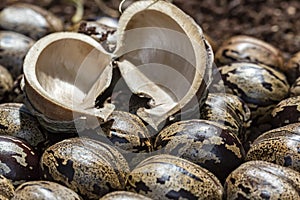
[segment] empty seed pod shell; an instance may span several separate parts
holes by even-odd
[[[11,181],[3,176],[4,175],[0,175],[0,199],[3,200],[10,200],[14,195],[14,190],[15,192],[14,186],[13,186]]]
[[[284,99],[278,103],[272,111],[271,116],[272,116],[271,121],[272,127],[275,128],[298,122],[300,122],[300,106],[299,108],[300,100],[300,96],[293,96],[295,97],[291,97]]]
[[[61,20],[50,12],[46,10],[41,7],[30,4],[21,3],[17,3],[9,6],[3,9],[0,13],[0,26],[2,29],[15,31],[21,33],[30,37],[36,40],[50,33],[64,30],[63,29],[63,25]]]
[[[4,66],[11,74],[12,78],[17,78],[22,72],[23,74],[23,61],[26,54],[35,41],[24,35],[15,32],[9,31],[0,31],[0,50],[1,48],[0,55],[0,64]]]
[[[129,173],[129,168],[126,160],[115,148],[107,144],[94,140],[82,137],[78,138],[73,138],[64,140],[53,145],[44,152],[40,162],[42,174],[44,179],[61,183],[62,184],[73,190],[84,198],[93,199],[97,199],[109,192],[124,189],[126,177]]]
[[[295,81],[300,75],[300,52],[297,52],[290,58],[284,67],[285,67],[285,69],[286,75],[290,84],[293,84]]]
[[[163,129],[157,136],[154,146],[158,149],[162,149],[164,153],[169,154],[183,158],[207,169],[213,173],[219,178],[221,182],[224,182],[227,176],[244,161],[245,153],[242,145],[240,141],[234,133],[226,127],[220,124],[206,120],[189,120],[185,121],[177,122]]]
[[[105,52],[102,46],[90,37],[77,33],[59,33],[48,35],[37,42],[27,54],[24,64],[25,90],[29,103],[45,128],[50,131],[59,132],[76,131],[71,125],[75,123],[79,129],[94,128],[101,122],[106,121],[115,106],[109,104],[101,105],[99,109],[95,109],[95,99],[105,91],[111,83],[112,75],[111,60],[119,67],[122,77],[132,92],[140,96],[149,98],[149,106],[138,109],[137,114],[146,122],[155,128],[162,124],[178,112],[188,116],[190,112],[196,112],[195,107],[202,105],[207,95],[207,86],[211,79],[213,56],[211,48],[207,43],[201,29],[192,19],[170,2],[150,0],[152,1],[138,1],[129,6],[120,18],[117,34],[117,44],[116,51],[111,54]]]
[[[251,117],[252,121],[259,123],[268,121],[270,118],[270,113],[277,103],[288,96],[289,85],[284,74],[265,65],[260,64],[250,63],[240,62],[242,63],[234,63],[222,66],[219,68],[219,72],[221,75],[221,80],[214,80],[212,87],[218,90],[220,86],[225,86],[225,91],[228,93],[234,94],[238,96],[245,101],[251,111]]]
[[[106,104],[100,109],[95,108],[95,101],[98,95],[102,94],[110,84],[112,76],[112,67],[110,63],[110,56],[102,47],[99,43],[90,37],[83,34],[70,32],[63,32],[59,33],[54,33],[47,36],[38,41],[30,50],[27,55],[24,62],[24,75],[25,85],[24,90],[28,101],[27,106],[38,118],[41,124],[50,132],[75,132],[88,127],[95,127],[99,125],[99,121],[106,120],[113,110],[114,106],[110,104]]]
[[[221,200],[223,193],[223,187],[217,178],[207,170],[189,161],[170,155],[162,154],[160,155],[150,157],[141,162],[136,168],[132,170],[127,180],[126,186],[127,190],[135,192],[157,200],[174,199],[212,199]]]
[[[68,200],[83,200],[80,196],[70,189],[64,186],[54,182],[46,181],[31,181],[24,183],[17,187],[15,191],[15,193],[12,199],[10,200],[57,200],[61,199]]]
[[[270,44],[261,40],[250,36],[242,35],[237,35],[239,36],[234,36],[223,42],[223,43],[219,48],[216,53],[215,58],[216,61],[220,66],[229,64],[233,62],[245,62],[260,63],[283,71],[284,58],[283,60],[282,52],[278,49]]]
[[[185,112],[185,107],[190,107],[188,103],[193,102],[192,106],[202,104],[207,95],[207,85],[210,81],[213,58],[212,50],[206,41],[201,28],[197,25],[195,21],[174,5],[168,2],[151,0],[152,1],[138,1],[131,4],[123,13],[119,21],[119,27],[117,30],[117,45],[115,56],[118,58],[116,63],[119,68],[123,78],[132,92],[142,97],[146,97],[150,99],[148,104],[150,108],[142,107],[137,110],[137,115],[153,127],[156,128],[168,118],[181,110],[181,114]]]
[[[238,96],[226,93],[209,93],[207,98],[201,110],[201,119],[203,119],[217,122],[227,127],[231,130],[238,136],[241,141],[245,141],[245,136],[244,132],[246,128],[250,126],[250,116],[251,114],[249,109],[245,102],[240,98]]]
[[[296,124],[291,124],[275,129],[273,129],[259,136],[252,144],[246,156],[246,160],[261,160],[271,162],[283,166],[288,167],[300,172],[300,158],[299,154],[300,144],[300,123],[294,123]]]
[[[275,164],[264,161],[250,161],[245,163],[240,166],[229,175],[224,186],[225,194],[225,199],[229,200],[248,199],[299,199],[300,197],[299,193],[300,189],[300,175],[297,171]]]
[[[12,181],[13,185],[17,186],[18,185],[24,182],[32,180],[38,180],[39,176],[38,170],[39,168],[39,159],[38,155],[32,147],[25,141],[21,139],[11,136],[6,136],[0,135],[0,170],[1,174]]]
[[[110,193],[109,193],[104,196],[98,200],[151,200],[151,198],[149,198],[140,194],[135,193],[126,191],[118,191]]]

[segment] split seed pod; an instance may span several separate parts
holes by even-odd
[[[213,55],[211,47],[209,46],[201,29],[192,19],[174,5],[164,1],[140,1],[129,6],[119,20],[119,28],[117,32],[118,37],[116,55],[119,59],[117,64],[124,79],[130,89],[133,93],[141,96],[150,98],[149,104],[150,108],[141,107],[136,114],[153,127],[156,128],[166,119],[185,107],[189,107],[188,103],[192,101],[195,104],[202,103],[206,96],[206,87],[210,80]]]
[[[77,33],[56,33],[43,38],[37,42],[27,55],[24,66],[25,82],[25,91],[29,102],[47,127],[55,131],[64,129],[67,125],[58,128],[53,125],[54,121],[72,121],[74,112],[79,119],[83,115],[97,117],[99,121],[105,121],[114,108],[111,104],[100,109],[95,109],[95,99],[104,92],[111,82],[112,76],[112,67],[110,63],[113,59],[119,68],[123,79],[133,93],[143,97],[149,97],[149,108],[141,107],[136,114],[153,127],[156,128],[171,116],[190,105],[201,104],[206,97],[207,85],[210,81],[213,56],[211,48],[206,41],[201,28],[192,19],[174,5],[164,1],[140,1],[134,3],[125,10],[120,19],[117,34],[118,38],[115,52],[110,54],[106,52],[90,37]],[[94,125],[99,122],[95,120],[87,124]]]

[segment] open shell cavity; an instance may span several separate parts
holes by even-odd
[[[27,100],[36,112],[41,114],[40,117],[44,122],[48,122],[52,124],[56,121],[61,123],[62,121],[69,122],[78,118],[87,119],[88,116],[96,116],[102,119],[106,119],[110,114],[113,109],[112,105],[105,106],[101,109],[96,109],[94,105],[96,97],[100,94],[109,86],[112,75],[112,68],[110,64],[110,56],[102,49],[101,45],[91,38],[82,34],[76,33],[56,33],[47,36],[37,42],[30,50],[27,55],[24,63],[25,89]]]
[[[194,98],[198,99],[196,95],[198,91],[201,91],[199,96],[204,96],[205,90],[210,78],[213,55],[211,48],[207,43],[200,27],[188,16],[172,4],[162,1],[141,1],[131,5],[126,9],[119,22],[117,49],[115,54],[119,58],[118,65],[121,73],[127,84],[133,93],[150,98],[150,109],[141,108],[137,111],[137,115],[144,119],[148,123],[156,128],[160,123],[184,107]]]
[[[121,75],[131,92],[141,97],[149,98],[148,107],[140,107],[136,114],[156,130],[164,121],[183,110],[194,110],[189,106],[197,104],[201,105],[207,95],[207,86],[211,79],[211,71],[213,60],[212,49],[205,39],[201,28],[196,24],[194,20],[171,3],[163,1],[137,1],[127,8],[120,18],[117,32],[117,43],[115,52],[111,53],[104,52],[103,47],[90,37],[77,33],[57,33],[49,35],[37,42],[27,55],[24,66],[26,95],[33,108],[48,119],[62,121],[72,121],[75,113],[78,118],[85,116],[84,123],[91,127],[95,126],[98,121],[105,121],[114,109],[114,104],[105,104],[99,109],[95,108],[95,101],[110,85],[112,81],[112,62],[114,60],[120,71]],[[88,120],[90,115],[92,119]]]

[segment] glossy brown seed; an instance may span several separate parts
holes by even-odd
[[[299,108],[300,100],[300,96],[296,96],[288,98],[287,98],[279,102],[272,111],[271,114],[272,118],[271,119],[271,123],[274,129],[275,128],[298,122],[300,122],[300,106]]]
[[[224,91],[228,93],[234,94],[238,96],[246,102],[251,111],[251,118],[253,121],[264,122],[269,120],[271,111],[276,104],[288,96],[289,85],[284,74],[269,67],[265,65],[260,64],[248,63],[234,63],[222,66],[218,69],[221,76],[221,80],[214,80],[212,87],[218,90]]]
[[[217,178],[207,170],[189,161],[170,155],[162,154],[160,155],[150,157],[141,162],[136,168],[132,170],[127,180],[126,186],[127,190],[135,192],[157,200],[174,199],[212,199],[221,200],[223,193],[223,187]]]
[[[11,31],[0,31],[0,40],[1,44],[0,59],[0,64],[4,66],[11,74],[12,78],[17,78],[23,71],[23,60],[26,54],[35,41],[24,35]]]
[[[124,189],[126,178],[129,172],[129,167],[124,157],[113,147],[107,144],[91,139],[81,137],[79,138],[73,138],[64,140],[53,145],[44,152],[40,162],[43,178],[47,180],[58,182],[72,189],[84,198],[93,199],[98,199],[102,196],[111,191]]]
[[[230,174],[226,180],[224,187],[225,191],[225,199],[229,200],[248,199],[300,199],[300,175],[297,171],[275,164],[264,161],[250,161],[245,163],[240,166]]]
[[[150,139],[150,134],[148,130],[144,124],[143,124],[142,120],[135,115],[128,112],[122,111],[114,111],[107,120],[107,122],[101,125],[101,131],[100,133],[110,140],[112,144],[126,152],[136,153],[147,152],[151,152],[153,148]]]
[[[4,66],[0,65],[0,100],[3,100],[11,91],[13,87],[13,79],[11,74]]]
[[[5,103],[0,105],[0,135],[8,135],[17,137],[25,140],[34,148],[38,151],[42,151],[48,144],[49,142],[46,134],[39,129],[39,124],[35,117],[31,114],[24,104],[20,103]]]
[[[207,169],[213,173],[223,182],[224,182],[229,173],[237,167],[243,162],[245,154],[243,147],[240,141],[234,133],[224,126],[215,122],[204,120],[189,120],[187,121],[181,121],[173,124],[163,129],[158,135],[155,142],[155,148],[160,149],[165,153],[177,156],[188,160]]]
[[[101,141],[104,139],[98,136],[104,136],[106,140],[103,141],[117,148],[124,156],[128,162],[129,166],[132,167],[136,166],[147,154],[153,150],[153,147],[150,134],[147,128],[142,121],[142,120],[135,115],[128,112],[122,111],[114,111],[107,120],[107,122],[101,125],[101,129],[98,132],[96,137],[92,136],[96,139]]]
[[[61,199],[68,200],[83,200],[80,196],[70,189],[57,183],[48,181],[31,181],[22,184],[16,188],[15,193],[12,199],[10,200],[57,200]]]
[[[15,31],[21,33],[30,37],[36,40],[52,32],[61,31],[63,30],[63,25],[61,20],[50,12],[46,10],[41,7],[35,5],[22,3],[18,3],[9,6],[3,9],[0,13],[0,22],[2,29]]]
[[[279,164],[279,165],[291,168],[300,172],[300,154],[299,156],[300,148],[300,123],[294,123],[296,124],[291,124],[275,129],[269,130],[271,131],[266,132],[257,138],[253,143],[246,156],[246,160],[261,160]]]
[[[216,61],[220,66],[229,64],[233,62],[246,62],[259,63],[278,69],[282,70],[284,61],[281,51],[275,47],[268,43],[264,41],[254,37],[243,35],[238,35],[232,37],[225,41],[223,43],[216,53],[215,58]]]
[[[2,175],[11,180],[14,185],[18,185],[26,181],[37,180],[39,177],[38,168],[39,170],[39,158],[37,154],[33,148],[25,141],[15,137],[11,136],[0,136],[0,171]]]
[[[241,141],[245,140],[244,137],[244,132],[246,128],[250,126],[250,117],[251,113],[248,107],[242,99],[235,95],[223,93],[209,93],[207,98],[204,104],[201,109],[201,119],[203,119],[217,122],[227,127],[237,135]]]

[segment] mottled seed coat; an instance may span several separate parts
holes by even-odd
[[[201,109],[201,119],[203,119],[217,122],[227,127],[237,135],[241,141],[245,140],[244,137],[244,132],[246,128],[250,126],[250,117],[251,113],[248,107],[242,99],[235,95],[223,93],[209,93],[206,101]]]
[[[300,122],[300,96],[293,96],[295,97],[290,97],[283,100],[278,103],[272,111],[271,114],[271,123],[274,129],[275,128],[298,122]]]
[[[221,76],[221,80],[215,79],[213,82],[212,86],[216,91],[220,90],[222,92],[225,88],[225,92],[237,95],[244,100],[247,104],[251,111],[251,119],[256,122],[260,123],[265,122],[269,120],[271,111],[277,103],[288,96],[289,85],[284,74],[269,67],[265,65],[260,64],[248,63],[234,63],[226,65],[220,67],[218,72]]]
[[[82,137],[76,138],[66,139],[51,146],[44,152],[40,162],[43,178],[47,180],[52,180],[60,183],[72,189],[84,198],[94,199],[98,199],[102,196],[111,191],[124,189],[126,178],[129,172],[129,167],[124,157],[113,147],[107,144],[91,139]]]
[[[24,182],[32,180],[39,180],[39,159],[38,155],[32,147],[25,141],[15,137],[11,136],[0,136],[0,174],[4,175],[7,178],[11,180],[14,185],[18,185]]]
[[[16,188],[15,193],[12,199],[10,200],[83,200],[80,196],[70,189],[57,183],[48,181],[31,181],[22,184]]]
[[[11,181],[2,175],[0,175],[0,199],[3,200],[9,200],[13,197],[14,193],[14,186],[13,186]]]
[[[46,134],[39,129],[39,124],[35,117],[31,114],[24,104],[20,103],[5,103],[0,105],[0,135],[9,135],[21,138],[25,140],[34,148],[38,151],[41,151],[45,149],[49,142]]]
[[[213,173],[223,182],[224,182],[228,174],[241,164],[243,162],[245,154],[242,144],[236,135],[226,127],[220,124],[206,120],[188,120],[178,122],[171,125],[162,130],[158,135],[155,142],[155,148],[162,149],[164,153],[174,155],[186,159],[207,169]]]
[[[127,180],[127,190],[135,192],[157,200],[174,199],[183,199],[196,200],[198,199],[221,200],[223,193],[223,187],[217,178],[207,170],[184,159],[169,155],[163,154],[150,157],[140,163],[136,168],[132,170]]]
[[[281,51],[275,47],[268,43],[264,42],[265,41],[250,36],[242,35],[238,35],[232,37],[227,40],[226,39],[216,53],[215,58],[216,62],[220,65],[226,65],[235,62],[246,62],[259,63],[278,69],[282,70],[283,68],[284,60]]]
[[[296,123],[294,124],[290,124],[279,128],[273,129],[263,134],[256,139],[251,146],[246,156],[246,160],[262,160],[278,164],[287,167],[291,168],[300,172],[300,154],[299,156],[300,148],[300,123]]]
[[[225,194],[225,199],[230,200],[236,200],[243,199],[247,200],[258,199],[300,199],[300,175],[297,171],[275,164],[264,161],[250,161],[245,163],[240,166],[230,174],[227,178],[224,186]]]

